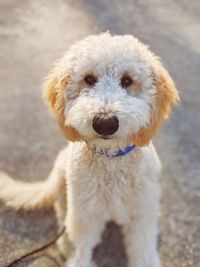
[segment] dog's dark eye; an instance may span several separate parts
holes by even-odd
[[[86,75],[84,78],[85,83],[90,86],[94,86],[96,84],[97,80],[97,78],[92,74],[88,74],[90,75]]]
[[[132,85],[133,83],[133,82],[132,78],[127,75],[123,75],[125,76],[122,76],[121,81],[121,86],[124,88],[126,88]]]

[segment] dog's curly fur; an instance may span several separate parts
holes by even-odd
[[[128,259],[129,267],[160,267],[160,262],[156,248],[157,222],[160,192],[158,178],[161,165],[151,141],[164,120],[168,117],[172,106],[179,101],[178,93],[170,76],[157,57],[149,51],[148,47],[140,43],[137,39],[130,35],[118,36],[111,36],[108,32],[100,35],[90,36],[72,47],[62,59],[58,61],[44,84],[43,94],[67,139],[72,142],[61,152],[47,181],[32,185],[16,182],[2,173],[0,183],[0,198],[10,205],[19,208],[31,209],[39,206],[52,205],[58,198],[64,212],[67,210],[65,221],[66,231],[76,250],[66,266],[75,267],[92,267],[96,265],[92,260],[92,250],[99,243],[101,235],[106,223],[111,220],[122,226]],[[93,119],[100,114],[104,116],[116,116],[120,125],[115,133],[106,138],[95,131],[93,125]],[[111,155],[120,148],[123,148],[131,144],[136,144],[136,149],[125,156],[110,158],[103,155],[99,151]],[[130,84],[124,89],[121,80],[124,75],[129,78]],[[96,79],[93,85],[89,85],[85,78],[89,75]]]

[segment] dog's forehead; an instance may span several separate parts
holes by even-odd
[[[76,60],[75,64],[76,66],[76,70],[81,70],[88,71],[98,69],[119,68],[119,66],[126,68],[127,67],[133,67],[137,65],[150,66],[153,58],[153,54],[149,51],[147,47],[141,43],[135,38],[132,36],[127,35],[121,36],[111,36],[108,34],[101,34],[103,35],[89,37],[78,43],[71,51],[75,54]]]

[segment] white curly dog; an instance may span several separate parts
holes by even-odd
[[[67,234],[75,248],[75,252],[66,265],[72,267],[91,267],[96,266],[92,259],[92,252],[95,246],[100,242],[101,236],[107,222],[111,220],[122,227],[129,267],[160,267],[160,261],[156,246],[157,227],[160,191],[158,178],[161,165],[151,140],[163,122],[169,115],[172,105],[177,103],[179,99],[178,93],[170,76],[159,60],[148,48],[131,35],[117,36],[111,36],[108,32],[94,36],[90,36],[74,45],[55,66],[44,84],[44,96],[55,116],[69,143],[67,147],[59,154],[52,171],[47,181],[31,184],[15,181],[6,174],[1,173],[0,186],[0,198],[8,204],[16,208],[33,209],[31,208],[47,205],[51,205],[58,199],[67,216],[64,220]]]

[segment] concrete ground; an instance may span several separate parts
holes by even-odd
[[[66,49],[73,43],[89,34],[109,30],[113,33],[128,33],[133,34],[152,48],[162,59],[175,80],[181,96],[181,105],[174,112],[155,139],[155,142],[164,166],[162,180],[163,194],[161,220],[161,229],[162,237],[161,256],[164,267],[200,267],[200,215],[199,211],[200,199],[200,143],[199,139],[200,127],[200,74],[200,1],[174,0],[109,0],[47,0],[0,0],[0,7],[1,12],[0,21],[0,145],[0,168],[21,179],[32,181],[45,178],[49,172],[56,154],[66,142],[58,130],[55,122],[49,115],[47,109],[41,99],[40,85],[51,67],[52,62],[63,54]],[[16,217],[8,211],[0,208],[0,230],[0,267],[9,266],[2,259],[6,257],[5,234],[17,226],[12,224]],[[23,235],[28,233],[29,227],[36,232],[40,226],[42,218],[34,220],[31,214],[28,225],[22,217],[17,222],[20,229],[18,236],[19,244],[23,243]],[[47,228],[51,229],[51,224],[47,218]],[[14,252],[17,247],[13,247],[9,253]],[[27,235],[25,244],[30,244]],[[43,234],[49,232],[43,228]]]

